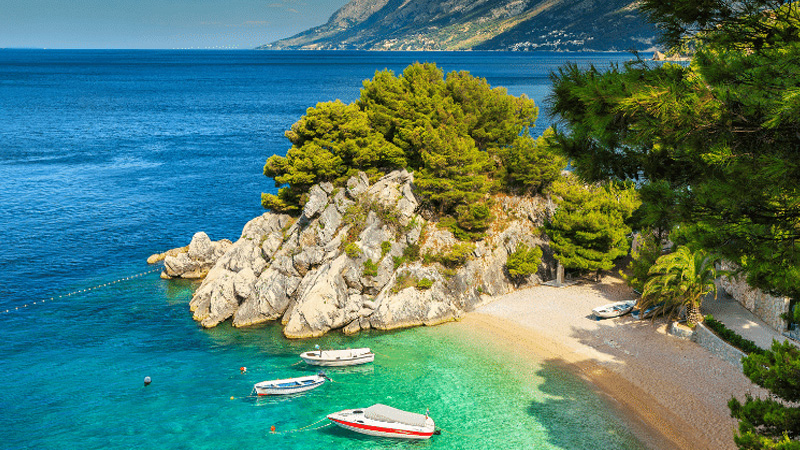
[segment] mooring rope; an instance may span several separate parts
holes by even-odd
[[[63,298],[71,297],[79,294],[86,293],[105,287],[144,276],[157,271],[161,271],[163,267],[159,267],[143,272],[125,277],[109,282],[83,289],[45,299],[38,300],[31,303],[27,303],[21,306],[5,309],[7,310],[0,310],[0,314],[5,314],[13,312],[33,306],[43,304],[49,301],[54,301]]]
[[[313,428],[310,428],[328,419],[325,417],[313,423],[301,428],[288,430],[284,431],[277,431],[274,426],[271,427],[270,434],[271,435],[291,434],[300,432],[305,431],[312,431],[324,428],[333,424],[330,423]]]

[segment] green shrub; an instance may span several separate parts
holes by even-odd
[[[344,249],[345,253],[351,258],[354,259],[358,258],[361,254],[361,250],[358,245],[353,242],[348,242],[350,243],[347,243]]]
[[[517,278],[523,278],[536,273],[539,267],[543,253],[542,249],[538,247],[529,248],[525,243],[519,243],[514,251],[507,257],[506,267],[510,275]]]
[[[765,350],[759,347],[752,341],[744,338],[729,329],[722,323],[714,319],[710,314],[704,317],[704,323],[721,338],[735,347],[749,354],[766,354]]]
[[[377,276],[378,266],[374,263],[373,263],[371,259],[369,259],[363,263],[363,274],[364,276],[373,277]]]
[[[391,242],[389,241],[383,241],[381,244],[381,259],[382,259],[388,254],[391,249]]]
[[[447,252],[440,255],[436,255],[428,253],[424,255],[423,260],[425,264],[437,262],[451,269],[462,266],[466,263],[467,260],[475,249],[475,243],[460,243],[455,245]]]
[[[420,289],[425,290],[431,288],[433,284],[433,281],[427,278],[423,278],[417,282],[416,286]]]
[[[394,293],[400,292],[402,290],[415,285],[416,280],[407,273],[402,273],[397,275],[395,283],[391,290]]]

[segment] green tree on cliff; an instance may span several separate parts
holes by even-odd
[[[512,97],[503,88],[491,88],[485,79],[473,77],[465,72],[453,72],[447,76],[433,64],[416,63],[406,68],[399,77],[390,71],[376,72],[373,79],[364,81],[359,100],[349,105],[339,102],[321,103],[310,109],[286,134],[292,145],[285,156],[272,156],[267,161],[263,172],[280,188],[277,194],[262,194],[262,205],[275,211],[298,212],[302,206],[304,193],[315,183],[327,181],[340,185],[356,171],[363,170],[373,178],[396,168],[406,168],[415,173],[416,194],[421,198],[423,206],[435,216],[453,217],[460,236],[478,238],[489,225],[491,216],[487,200],[488,194],[496,190],[537,192],[556,178],[566,161],[548,148],[543,139],[536,141],[529,134],[538,113],[533,101],[524,96]]]
[[[583,271],[599,271],[612,269],[615,259],[627,254],[630,247],[628,236],[632,229],[625,223],[639,204],[638,196],[633,186],[618,186],[612,183],[601,185],[584,185],[576,176],[568,175],[553,184],[551,188],[553,194],[557,199],[557,209],[551,220],[545,226],[545,230],[551,241],[550,245],[554,252],[556,258],[565,268]]]

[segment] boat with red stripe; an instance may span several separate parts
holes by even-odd
[[[428,439],[433,435],[439,433],[432,418],[425,414],[412,413],[381,404],[376,404],[367,408],[361,409],[350,409],[333,413],[327,416],[333,423],[343,428],[359,433],[373,436],[406,439]]]

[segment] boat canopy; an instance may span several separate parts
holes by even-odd
[[[364,410],[364,416],[368,419],[385,422],[396,422],[412,426],[423,427],[426,425],[426,416],[422,414],[413,413],[401,410],[382,404],[376,404],[369,407]]]

